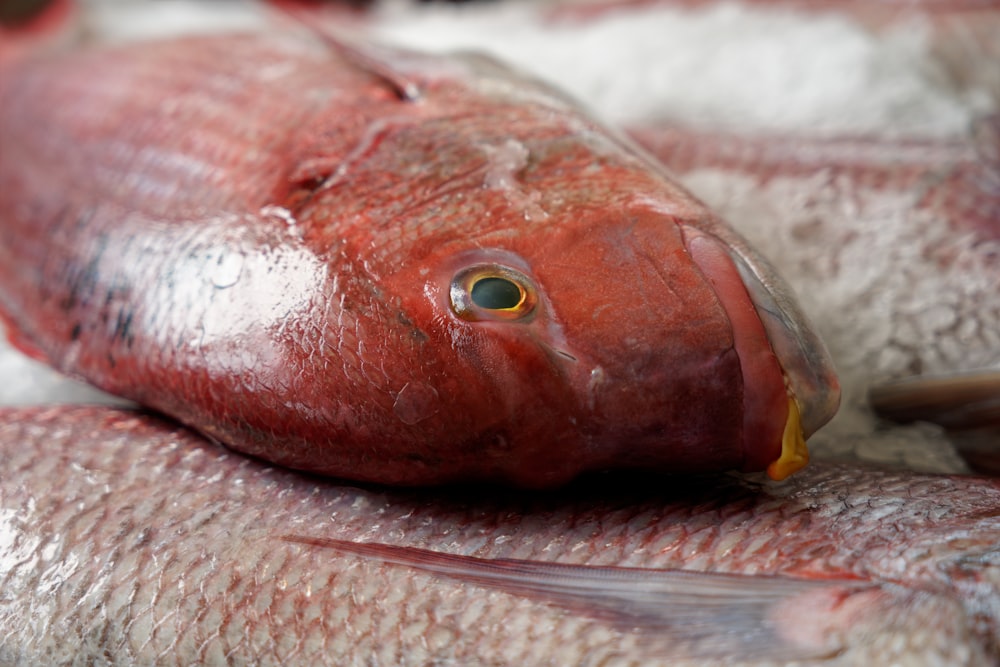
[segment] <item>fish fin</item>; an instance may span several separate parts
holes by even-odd
[[[876,414],[884,418],[897,422],[928,421],[950,429],[961,430],[986,427],[1000,427],[1000,370],[990,369],[970,372],[928,376],[917,376],[873,385],[869,390],[869,402]]]
[[[398,66],[399,58],[405,52],[401,50],[372,44],[361,45],[331,32],[321,32],[320,36],[329,47],[357,67],[379,78],[390,87],[401,101],[410,102],[420,99],[423,95],[423,84]]]
[[[329,15],[329,4],[305,0],[267,0],[267,4],[304,26],[318,37],[334,52],[356,67],[378,78],[391,88],[401,101],[415,101],[421,97],[423,88],[411,61],[436,60],[431,56],[359,41],[347,36],[342,27],[335,27],[336,21],[342,14]]]
[[[426,572],[445,579],[464,582],[534,599],[612,625],[621,631],[641,634],[653,649],[659,642],[673,654],[683,652],[699,659],[738,655],[764,659],[804,659],[833,656],[844,650],[844,629],[863,603],[858,594],[882,594],[875,585],[865,581],[832,580],[817,581],[765,575],[756,576],[676,570],[594,566],[509,559],[490,559],[444,553],[417,548],[288,535],[284,541],[324,548]]]

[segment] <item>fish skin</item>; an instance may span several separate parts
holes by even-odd
[[[814,624],[810,606],[796,611],[775,648],[748,641],[726,659],[733,664],[786,664],[765,654],[789,646],[822,644],[834,654],[796,664],[996,665],[1000,590],[1000,487],[995,480],[878,471],[850,466],[814,465],[781,485],[733,475],[644,480],[603,475],[555,492],[530,493],[477,488],[407,491],[347,486],[256,463],[153,416],[109,408],[6,408],[0,415],[0,461],[5,472],[0,492],[0,629],[0,662],[7,664],[63,664],[101,660],[108,664],[222,662],[234,664],[682,664],[719,664],[708,647],[677,647],[644,630],[670,620],[669,595],[661,616],[623,630],[612,618],[595,618],[596,605],[556,605],[542,593],[521,591],[512,583],[488,589],[337,551],[286,542],[282,535],[386,544],[457,555],[564,564],[587,580],[590,566],[707,571],[706,591],[717,574],[745,575],[759,583],[776,574],[786,583],[766,587],[773,594],[789,583],[841,591],[840,611]],[[741,636],[727,630],[719,612],[720,641],[741,646]]]
[[[374,51],[378,61],[306,36],[257,35],[184,40],[9,64],[0,80],[0,267],[0,305],[19,345],[69,374],[163,412],[243,452],[291,467],[396,485],[494,478],[525,486],[557,486],[587,469],[645,466],[667,470],[762,469],[777,458],[788,405],[781,370],[754,314],[730,326],[733,299],[752,313],[743,287],[706,277],[704,262],[693,262],[688,247],[733,245],[734,236],[710,212],[622,142],[547,88],[490,62],[406,57],[390,50]],[[475,263],[510,265],[539,284],[537,313],[523,324],[463,321],[448,306],[449,281],[458,270]],[[824,371],[819,414],[803,399],[807,435],[836,407],[836,379]],[[407,89],[420,99],[399,99]]]

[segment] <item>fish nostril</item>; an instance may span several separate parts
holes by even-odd
[[[555,350],[556,354],[565,359],[572,362],[577,362],[578,358],[570,353],[566,351],[562,350]]]

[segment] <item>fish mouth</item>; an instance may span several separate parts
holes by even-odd
[[[787,288],[771,269],[771,277],[762,276],[753,264],[733,250],[732,258],[740,274],[790,384],[791,389],[800,406],[803,435],[807,438],[832,419],[840,406],[840,386],[832,360],[824,344],[814,332]]]
[[[741,360],[745,387],[744,416],[745,440],[752,434],[759,434],[769,442],[780,423],[782,448],[780,469],[797,453],[804,458],[806,454],[801,438],[808,438],[833,417],[839,407],[840,387],[830,356],[777,272],[737,234],[714,222],[696,226],[681,225],[685,244],[694,261],[712,284],[732,323],[734,343]],[[756,466],[755,453],[748,450],[746,470]],[[786,476],[776,470],[773,458],[768,469],[772,476]],[[781,392],[775,385],[775,367],[784,386]],[[756,321],[747,318],[747,301],[752,307]],[[775,411],[785,415],[779,420],[775,419]]]

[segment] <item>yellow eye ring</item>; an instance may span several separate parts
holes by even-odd
[[[453,311],[461,318],[474,321],[489,320],[520,320],[529,316],[534,312],[537,301],[537,293],[531,280],[524,274],[508,267],[499,265],[478,265],[465,269],[456,275],[450,287],[450,298]]]

